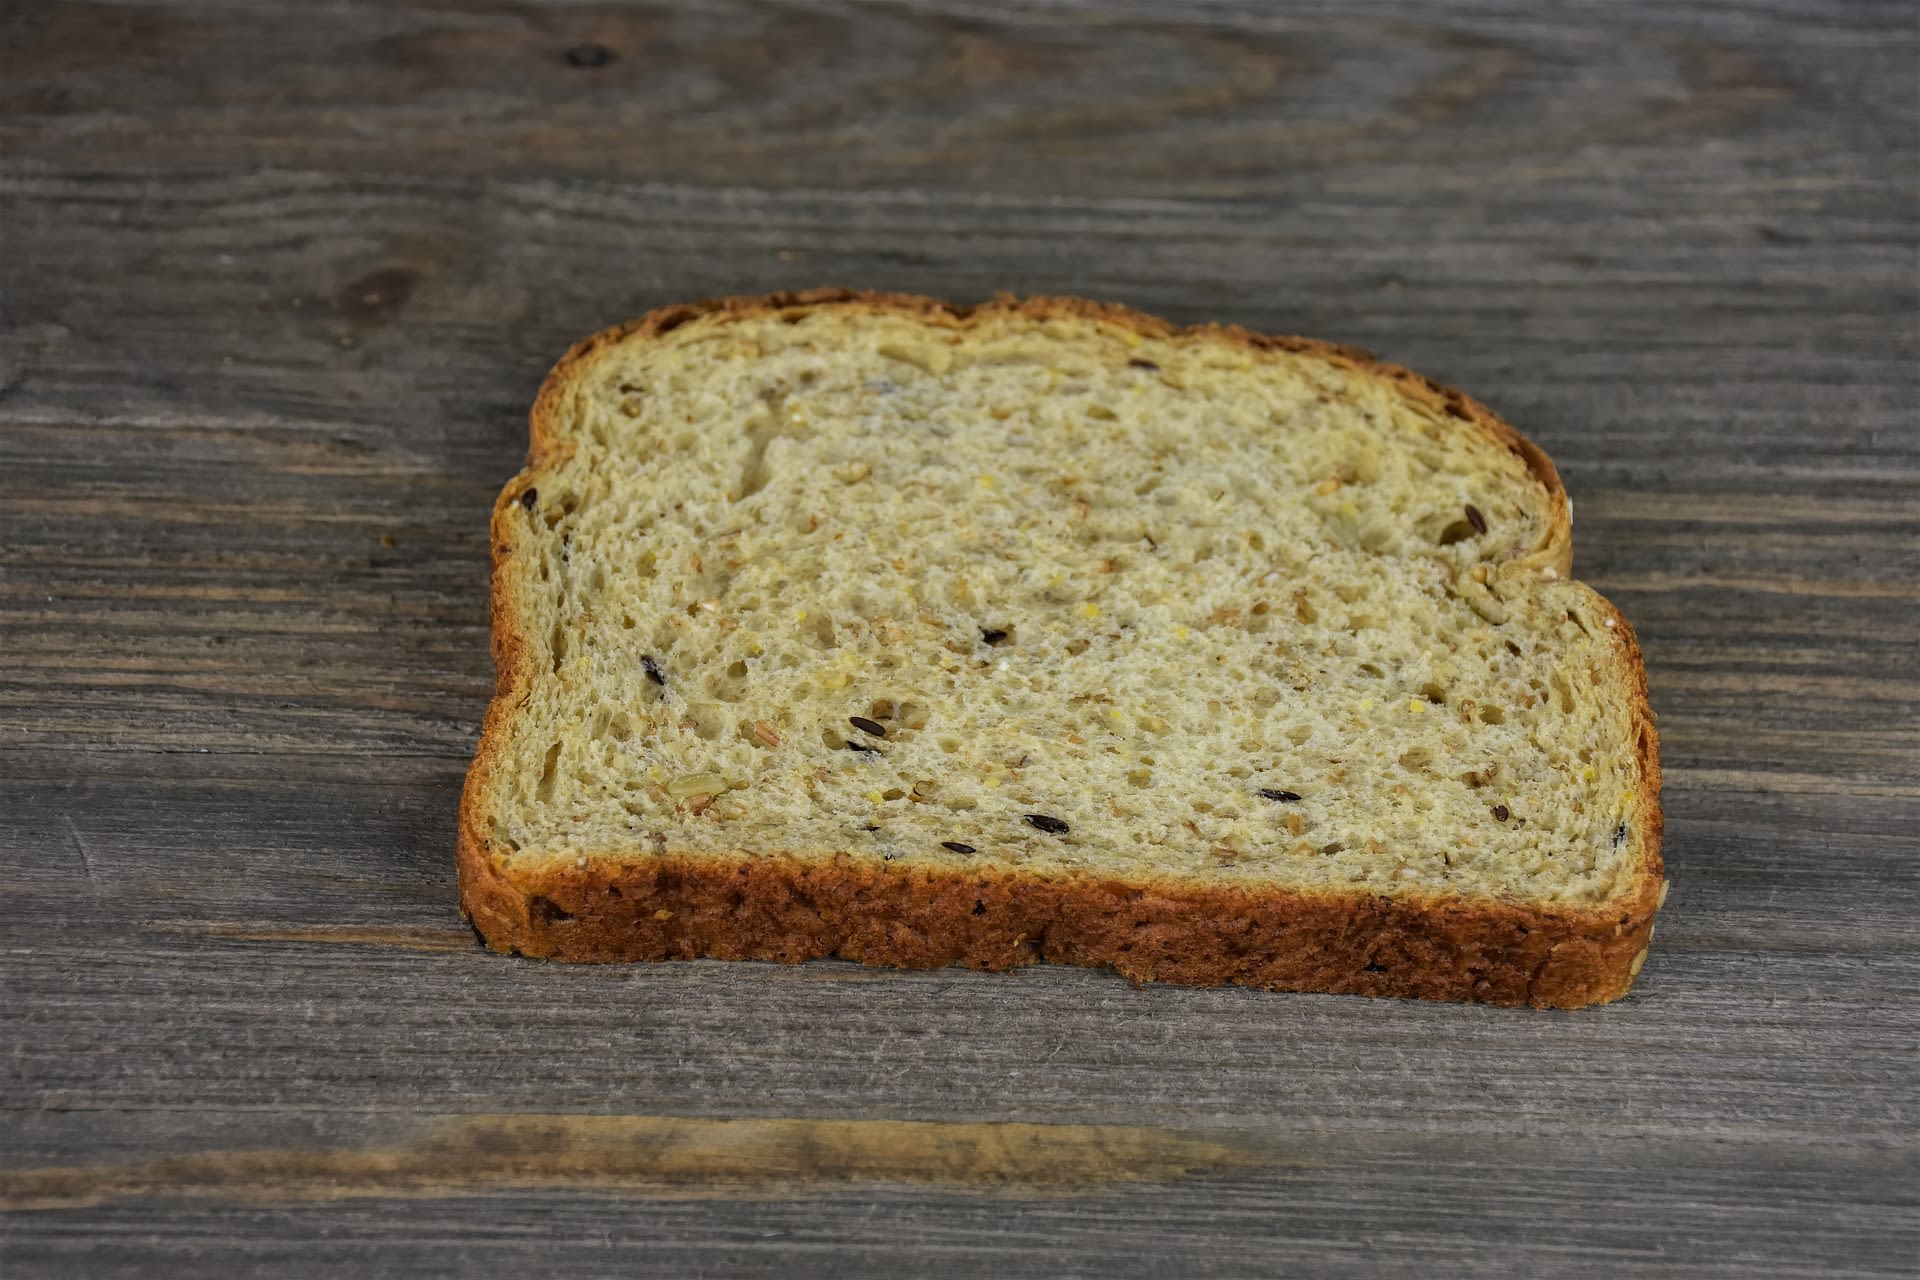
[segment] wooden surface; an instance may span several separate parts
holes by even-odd
[[[23,1276],[490,1273],[544,1275],[1914,1274],[1920,1254],[1920,40],[1909,4],[1609,2],[1548,19],[1535,5],[800,3],[613,6],[203,0],[176,5],[9,4],[0,9],[0,1060],[0,1274]],[[486,511],[524,449],[525,413],[544,368],[575,338],[664,301],[825,283],[941,293],[1067,292],[1363,345],[1481,396],[1554,454],[1576,499],[1576,567],[1640,627],[1665,744],[1671,899],[1635,994],[1579,1015],[1131,985],[1096,971],[883,973],[841,964],[558,968],[482,954],[454,909],[452,817],[486,697]]]

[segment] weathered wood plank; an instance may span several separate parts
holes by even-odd
[[[1258,6],[1216,5],[1181,14],[1161,6],[491,5],[459,9],[356,3],[281,22],[269,7],[68,6],[15,20],[26,72],[9,91],[10,124],[0,141],[31,158],[57,158],[84,147],[106,168],[267,163],[313,170],[494,173],[503,169],[767,187],[873,186],[1227,195],[1283,194],[1297,172],[1329,169],[1405,185],[1409,164],[1450,176],[1484,163],[1536,181],[1607,170],[1593,151],[1731,134],[1763,143],[1801,141],[1816,88],[1847,95],[1846,140],[1858,148],[1911,111],[1890,87],[1903,68],[1894,51],[1914,34],[1895,7],[1851,6],[1844,22],[1822,21],[1815,6],[1631,8],[1547,26],[1502,6],[1438,16],[1426,5],[1385,6],[1360,14],[1325,4],[1266,14]]]
[[[1540,1133],[1908,1145],[1917,1100],[1910,1076],[1912,1033],[1890,1010],[1920,974],[1912,949],[1698,943],[1672,950],[1615,1018],[1561,1019],[1387,1005],[1355,1011],[1335,998],[1277,1002],[1239,991],[1135,990],[1108,975],[1039,970],[1001,979],[965,973],[895,974],[836,964],[792,968],[699,963],[583,972],[385,941],[314,941],[311,929],[266,923],[232,931],[157,920],[104,950],[85,928],[77,944],[44,944],[13,994],[33,1012],[14,1058],[34,1087],[21,1102],[68,1118],[41,1120],[42,1157],[84,1152],[117,1112],[324,1110],[490,1110],[1071,1120],[1147,1125],[1232,1123],[1259,1130]],[[273,891],[252,902],[244,885],[228,910],[271,916]],[[321,908],[344,887],[307,884]],[[102,922],[81,908],[75,924]]]
[[[1428,1141],[1363,1136],[1331,1142],[1305,1138],[1297,1165],[1282,1170],[1208,1176],[1114,1193],[1032,1199],[1004,1192],[853,1189],[766,1199],[697,1198],[654,1200],[535,1192],[446,1201],[346,1201],[320,1206],[240,1206],[217,1215],[196,1203],[134,1204],[117,1210],[113,1233],[88,1233],[82,1213],[27,1214],[14,1256],[29,1270],[111,1276],[206,1270],[274,1270],[276,1274],[460,1272],[495,1268],[508,1258],[552,1274],[894,1276],[902,1273],[1282,1275],[1309,1265],[1315,1274],[1370,1277],[1413,1253],[1449,1275],[1643,1272],[1688,1277],[1755,1272],[1808,1276],[1898,1275],[1909,1270],[1913,1233],[1883,1231],[1885,1216],[1911,1204],[1895,1184],[1907,1172],[1896,1156],[1803,1146],[1786,1150],[1742,1149],[1744,1168],[1702,1163],[1697,1145],[1596,1142],[1572,1151],[1560,1140]],[[1608,1212],[1566,1221],[1552,1185]],[[1865,1173],[1879,1190],[1869,1199],[1834,1194],[1835,1185],[1856,1185]],[[1708,1207],[1679,1226],[1663,1210],[1676,1202]]]
[[[0,13],[0,882],[0,1264],[7,1276],[524,1270],[566,1274],[1381,1274],[1894,1275],[1920,1247],[1920,168],[1919,32],[1902,6],[1791,1],[1606,5],[1546,23],[1527,5],[1152,3],[341,4],[292,12],[247,0],[25,5]],[[548,363],[576,337],[667,300],[832,282],[942,293],[1071,292],[1365,345],[1483,397],[1553,453],[1577,501],[1577,570],[1625,607],[1644,643],[1665,746],[1671,899],[1639,988],[1619,1005],[1575,1015],[1148,987],[1080,971],[878,973],[839,963],[563,969],[482,954],[453,910],[450,829],[461,776],[488,692],[485,513],[524,448],[525,409]],[[949,1158],[1030,1126],[1091,1126],[1053,1135],[1100,1175],[1052,1185],[1014,1160]],[[23,1209],[26,1178],[112,1193]],[[692,1132],[692,1161],[667,1178],[656,1138]],[[721,1136],[747,1132],[759,1160],[725,1166]],[[378,1181],[390,1155],[415,1181]]]

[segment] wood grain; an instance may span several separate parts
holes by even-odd
[[[545,1274],[1427,1274],[1912,1275],[1920,1250],[1920,270],[1920,35],[1903,6],[1794,0],[1597,6],[1549,21],[1527,4],[1087,3],[342,4],[291,9],[245,0],[13,6],[0,13],[0,822],[0,1273],[25,1276],[537,1270]],[[525,448],[525,410],[547,365],[575,338],[669,300],[831,283],[979,298],[999,289],[1108,297],[1185,321],[1220,319],[1362,345],[1479,395],[1554,454],[1576,503],[1576,571],[1620,604],[1641,632],[1665,750],[1671,897],[1639,988],[1622,1004],[1578,1015],[1131,986],[1103,973],[878,973],[843,964],[548,968],[480,953],[452,905],[452,813],[486,697],[486,511]]]
[[[213,1151],[149,1161],[0,1173],[0,1200],[25,1209],[87,1208],[124,1199],[212,1197],[238,1205],[374,1197],[455,1197],[504,1188],[634,1193],[655,1198],[761,1197],[819,1193],[851,1186],[920,1184],[1005,1190],[1076,1192],[1135,1182],[1169,1182],[1195,1173],[1273,1161],[1271,1155],[1212,1136],[1128,1126],[795,1119],[723,1119],[642,1116],[509,1114],[454,1117],[404,1143],[352,1148]]]

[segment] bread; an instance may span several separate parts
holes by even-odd
[[[669,307],[580,343],[552,371],[533,406],[531,455],[493,510],[492,628],[498,684],[462,801],[458,851],[463,908],[491,948],[576,961],[711,957],[1006,969],[1045,958],[1151,980],[1573,1007],[1621,996],[1641,966],[1663,890],[1657,747],[1636,640],[1622,615],[1570,575],[1570,508],[1550,460],[1477,402],[1354,349],[1212,325],[1185,329],[1128,310],[1069,299],[1002,300],[967,308],[916,297],[826,291]]]

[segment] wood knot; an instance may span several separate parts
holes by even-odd
[[[377,269],[351,281],[341,288],[335,298],[335,309],[348,320],[358,323],[372,323],[389,319],[406,306],[419,280],[419,273],[412,268],[394,266]]]
[[[613,50],[602,44],[595,42],[584,42],[567,49],[563,58],[569,66],[579,69],[596,69],[604,67],[615,61],[617,57]]]

